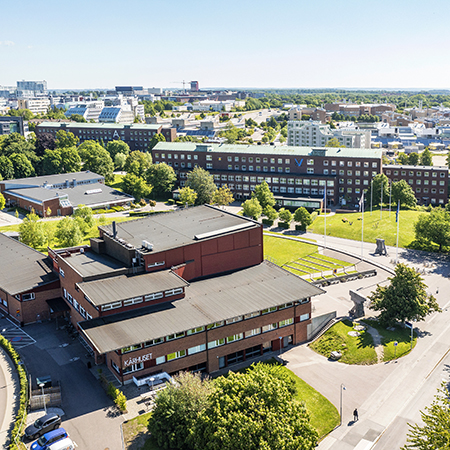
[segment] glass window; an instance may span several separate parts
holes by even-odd
[[[202,344],[197,346],[189,348],[188,351],[188,355],[190,355],[198,353],[206,350],[206,345],[204,344]]]
[[[246,338],[260,334],[261,334],[261,328],[255,328],[255,329],[248,331],[245,332],[245,338]]]
[[[240,333],[233,335],[226,338],[226,342],[229,343],[239,340],[243,339],[243,333]]]
[[[169,361],[183,357],[186,355],[186,350],[180,350],[180,351],[172,353],[167,355],[167,361]]]
[[[217,340],[209,342],[208,343],[208,349],[211,349],[225,344],[225,338],[222,338]]]
[[[183,332],[178,332],[180,333],[172,334],[167,336],[166,339],[168,341],[181,338],[185,336],[185,333]]]
[[[293,318],[290,318],[279,322],[279,327],[283,327],[293,324],[294,322]]]
[[[209,325],[207,327],[208,330],[223,326],[224,325],[224,321],[219,321],[221,322],[217,322]]]
[[[204,326],[199,326],[201,327],[194,328],[187,331],[187,335],[190,335],[202,332],[206,329],[205,328]]]
[[[244,315],[244,319],[248,319],[259,316],[260,315],[260,311],[256,311],[258,312],[255,312],[247,314]]]
[[[261,313],[264,314],[270,313],[276,311],[277,309],[277,307],[270,307],[272,308],[267,308],[262,310]]]
[[[228,318],[225,322],[227,325],[233,323],[238,322],[243,320],[243,316],[239,316],[229,319]]]
[[[273,324],[269,324],[262,327],[262,333],[274,330],[278,328],[278,324],[276,323],[271,323]]]
[[[159,344],[160,343],[164,342],[164,338],[159,338],[155,339],[148,341],[144,343],[144,347],[147,347]]]

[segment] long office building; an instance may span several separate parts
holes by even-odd
[[[87,140],[102,140],[105,144],[110,141],[115,140],[122,140],[127,143],[132,151],[136,150],[147,151],[151,140],[154,135],[158,133],[162,134],[169,143],[176,139],[176,129],[171,127],[164,127],[160,124],[131,124],[107,123],[47,122],[43,122],[36,126],[36,134],[49,133],[55,136],[59,130],[71,132],[83,142]]]

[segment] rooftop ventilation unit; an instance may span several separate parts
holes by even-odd
[[[97,194],[102,192],[102,189],[100,188],[95,189],[87,190],[85,193],[86,195]]]
[[[150,251],[154,250],[153,249],[153,244],[145,240],[143,240],[142,243],[142,247]]]

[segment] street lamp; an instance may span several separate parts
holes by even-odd
[[[151,389],[153,393],[153,383],[155,380],[155,378],[153,377],[150,378],[151,384]]]
[[[280,335],[279,340],[279,355],[281,355],[282,343],[282,338]]]
[[[39,386],[40,388],[41,386],[43,401],[45,414],[47,414],[46,404],[45,399],[44,389],[45,383],[40,383]]]
[[[340,427],[342,424],[342,416],[343,398],[343,391],[347,389],[343,383],[341,383],[340,388]]]

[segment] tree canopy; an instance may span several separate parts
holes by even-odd
[[[60,148],[56,148],[53,150],[46,150],[43,158],[42,165],[44,174],[54,174],[78,172],[81,170],[81,159],[76,147],[64,147]]]
[[[372,199],[374,205],[378,205],[381,203],[381,199],[382,185],[383,187],[383,203],[389,201],[389,180],[385,174],[379,174],[374,177],[370,186],[369,187],[368,192],[366,198],[368,199]],[[373,191],[373,194],[370,192]]]
[[[300,225],[302,230],[305,231],[308,226],[312,224],[313,220],[312,220],[311,215],[304,207],[300,207],[295,211],[294,216],[294,221],[299,223]]]
[[[111,140],[113,141],[109,141],[106,145],[106,149],[110,155],[112,160],[114,161],[117,154],[121,153],[127,155],[127,157],[130,152],[130,149],[128,145],[128,144],[121,140]]]
[[[279,219],[288,224],[292,221],[293,217],[292,213],[287,209],[283,208],[281,208],[278,212]]]
[[[157,196],[164,196],[171,193],[175,184],[177,178],[174,169],[170,166],[164,163],[154,164],[150,166],[145,175],[147,182],[153,186],[153,193]]]
[[[191,206],[195,204],[197,198],[197,194],[194,190],[189,187],[185,187],[181,188],[179,192],[179,201],[184,205],[186,205]]]
[[[426,149],[421,153],[419,158],[420,160],[420,164],[423,166],[432,166],[433,164],[432,156],[430,151],[428,148],[424,148]]]
[[[268,206],[273,207],[276,202],[274,198],[273,194],[270,190],[268,183],[265,181],[260,184],[255,186],[255,188],[252,194],[252,198],[257,198],[258,201],[261,207],[264,209]]]
[[[250,217],[256,220],[261,216],[263,210],[257,198],[255,197],[247,200],[243,203],[241,205],[243,209],[243,214],[248,217]]]
[[[127,157],[125,162],[124,169],[127,173],[131,173],[139,177],[144,177],[146,172],[152,164],[152,157],[150,153],[144,153],[140,151],[132,151]]]
[[[156,146],[158,142],[165,142],[166,140],[164,136],[160,133],[156,133],[152,138],[149,144],[149,150],[151,150]]]
[[[392,200],[396,203],[400,202],[400,206],[407,206],[413,208],[417,206],[417,201],[413,190],[409,184],[404,180],[400,180],[400,181],[392,183]]]
[[[420,214],[417,221],[414,225],[415,234],[416,240],[435,244],[439,245],[439,251],[442,251],[443,247],[450,245],[450,212],[440,208],[433,208],[429,213]]]
[[[57,148],[59,148],[76,147],[79,142],[79,138],[75,136],[72,132],[67,132],[64,130],[60,130],[56,133],[56,137],[55,144]]]
[[[121,186],[124,192],[134,197],[138,201],[144,198],[148,198],[152,191],[152,186],[147,183],[143,178],[137,176],[132,173],[128,173],[122,180]]]
[[[395,267],[395,276],[389,279],[391,283],[387,286],[382,286],[378,285],[375,291],[368,298],[372,301],[371,310],[380,311],[379,321],[388,326],[393,326],[396,322],[415,321],[424,320],[427,315],[440,310],[439,306],[434,296],[427,294],[426,289],[427,287],[420,275],[413,268],[401,263]]]
[[[80,229],[79,222],[71,217],[68,216],[58,221],[57,228],[55,236],[59,243],[59,247],[73,247],[79,245],[82,241],[83,237]]]
[[[327,147],[345,147],[345,145],[342,145],[337,138],[330,138],[325,145]]]
[[[108,152],[96,141],[89,140],[82,143],[78,148],[79,155],[84,162],[83,168],[90,171],[105,177],[105,181],[109,182],[114,179],[113,170],[114,172],[114,164]]]
[[[43,247],[47,241],[47,236],[43,224],[38,215],[34,213],[29,213],[23,220],[19,227],[19,237],[20,241],[27,245],[36,249]]]
[[[212,203],[222,206],[224,206],[228,205],[234,201],[234,199],[231,190],[227,187],[229,186],[225,185],[220,188],[219,188],[215,191],[212,199]]]
[[[217,188],[214,182],[213,176],[207,171],[199,167],[197,167],[187,174],[186,186],[194,190],[197,194],[196,204],[198,205],[208,203],[210,203]]]

